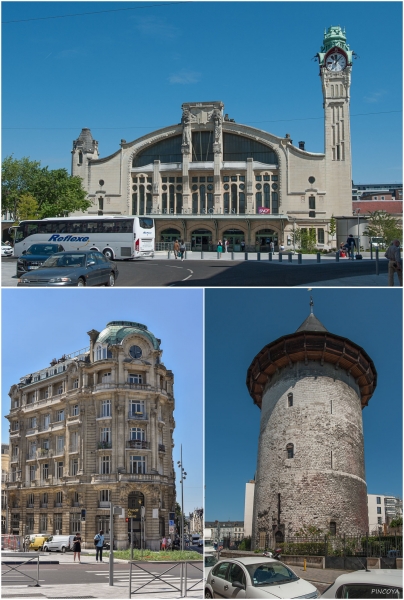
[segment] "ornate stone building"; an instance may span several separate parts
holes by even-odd
[[[305,149],[304,141],[294,145],[289,133],[282,137],[236,122],[225,114],[222,101],[183,103],[181,122],[153,132],[133,141],[121,140],[120,148],[112,155],[100,159],[98,146],[89,129],[84,129],[73,143],[72,158],[72,174],[81,177],[89,198],[94,202],[88,214],[154,215],[156,222],[156,242],[169,242],[177,238],[185,239],[193,250],[209,250],[219,239],[228,238],[231,249],[240,250],[242,240],[247,248],[267,250],[271,240],[277,244],[291,245],[294,228],[315,228],[318,248],[336,247],[336,237],[328,231],[331,217],[352,217],[352,196],[350,118],[349,114],[352,52],[340,27],[330,27],[324,34],[323,46],[318,54],[323,97],[325,136],[324,153],[315,153]]]
[[[254,402],[261,409],[261,418],[253,517],[252,547],[264,547],[266,539],[271,546],[295,534],[303,525],[315,526],[324,531],[354,535],[368,532],[367,491],[365,478],[362,409],[367,406],[376,386],[377,375],[373,362],[363,349],[350,340],[329,332],[312,313],[294,333],[283,336],[264,347],[253,360],[247,375],[247,386]]]
[[[101,529],[109,536],[109,502],[132,511],[135,543],[140,544],[141,522],[141,506],[145,506],[145,547],[158,550],[160,537],[168,532],[168,513],[175,508],[175,483],[172,457],[174,421],[173,373],[161,362],[161,342],[143,324],[127,321],[113,321],[101,332],[89,330],[90,347],[51,361],[50,366],[24,377],[10,389],[11,409],[7,417],[10,422],[10,467],[7,490],[10,512],[9,533],[81,533],[86,547],[92,547],[94,534]],[[127,548],[130,523],[115,515],[113,527],[116,548]]]

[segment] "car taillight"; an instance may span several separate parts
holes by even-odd
[[[141,240],[137,239],[135,243],[135,250],[138,251],[139,251],[139,241]]]

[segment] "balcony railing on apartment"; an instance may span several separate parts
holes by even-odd
[[[125,443],[127,448],[140,449],[150,449],[150,442],[149,442],[142,440],[129,440]]]
[[[97,445],[98,449],[111,449],[112,447],[112,442],[108,441],[99,441]]]
[[[148,414],[141,411],[139,411],[131,410],[130,412],[129,410],[128,417],[129,419],[138,420],[148,420]]]
[[[165,452],[165,445],[161,444],[157,445],[160,447],[158,448],[160,452]]]

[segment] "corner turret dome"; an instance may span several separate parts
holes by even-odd
[[[145,337],[152,343],[154,350],[159,350],[160,346],[160,340],[155,337],[147,328],[147,326],[140,323],[129,321],[110,321],[107,325],[105,329],[99,334],[95,343],[121,344],[125,337],[132,334],[140,335]]]

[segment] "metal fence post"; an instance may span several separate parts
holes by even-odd
[[[220,259],[220,254],[221,253],[217,252],[217,259]]]
[[[317,253],[317,263],[320,263],[321,261],[321,253]]]
[[[279,257],[278,255],[279,261],[280,262],[282,262],[282,255],[280,251],[279,253]]]
[[[340,256],[340,254],[338,250],[335,254],[336,262],[339,262]]]
[[[379,249],[377,246],[375,250],[376,252],[376,275],[379,275]]]
[[[292,260],[293,256],[290,252],[288,255],[288,262],[291,263],[292,263]]]
[[[129,582],[129,600],[131,597],[131,589],[132,573],[132,563],[130,563],[130,567]]]
[[[298,264],[302,264],[302,253],[298,253]]]
[[[270,261],[274,260],[273,259],[273,253],[271,252],[269,252],[268,259]]]
[[[185,575],[184,580],[184,596],[187,597],[187,567],[188,563],[186,561],[184,564]]]
[[[180,568],[180,589],[181,599],[183,596],[183,563],[181,563]]]
[[[39,552],[38,550],[37,565],[37,582],[35,587],[40,587],[39,580]]]
[[[170,259],[170,254],[171,254],[170,250],[168,250],[168,259]]]
[[[204,253],[205,252],[201,251],[201,259],[205,258],[204,257]]]
[[[234,260],[234,252],[232,249],[231,255],[231,259]]]

